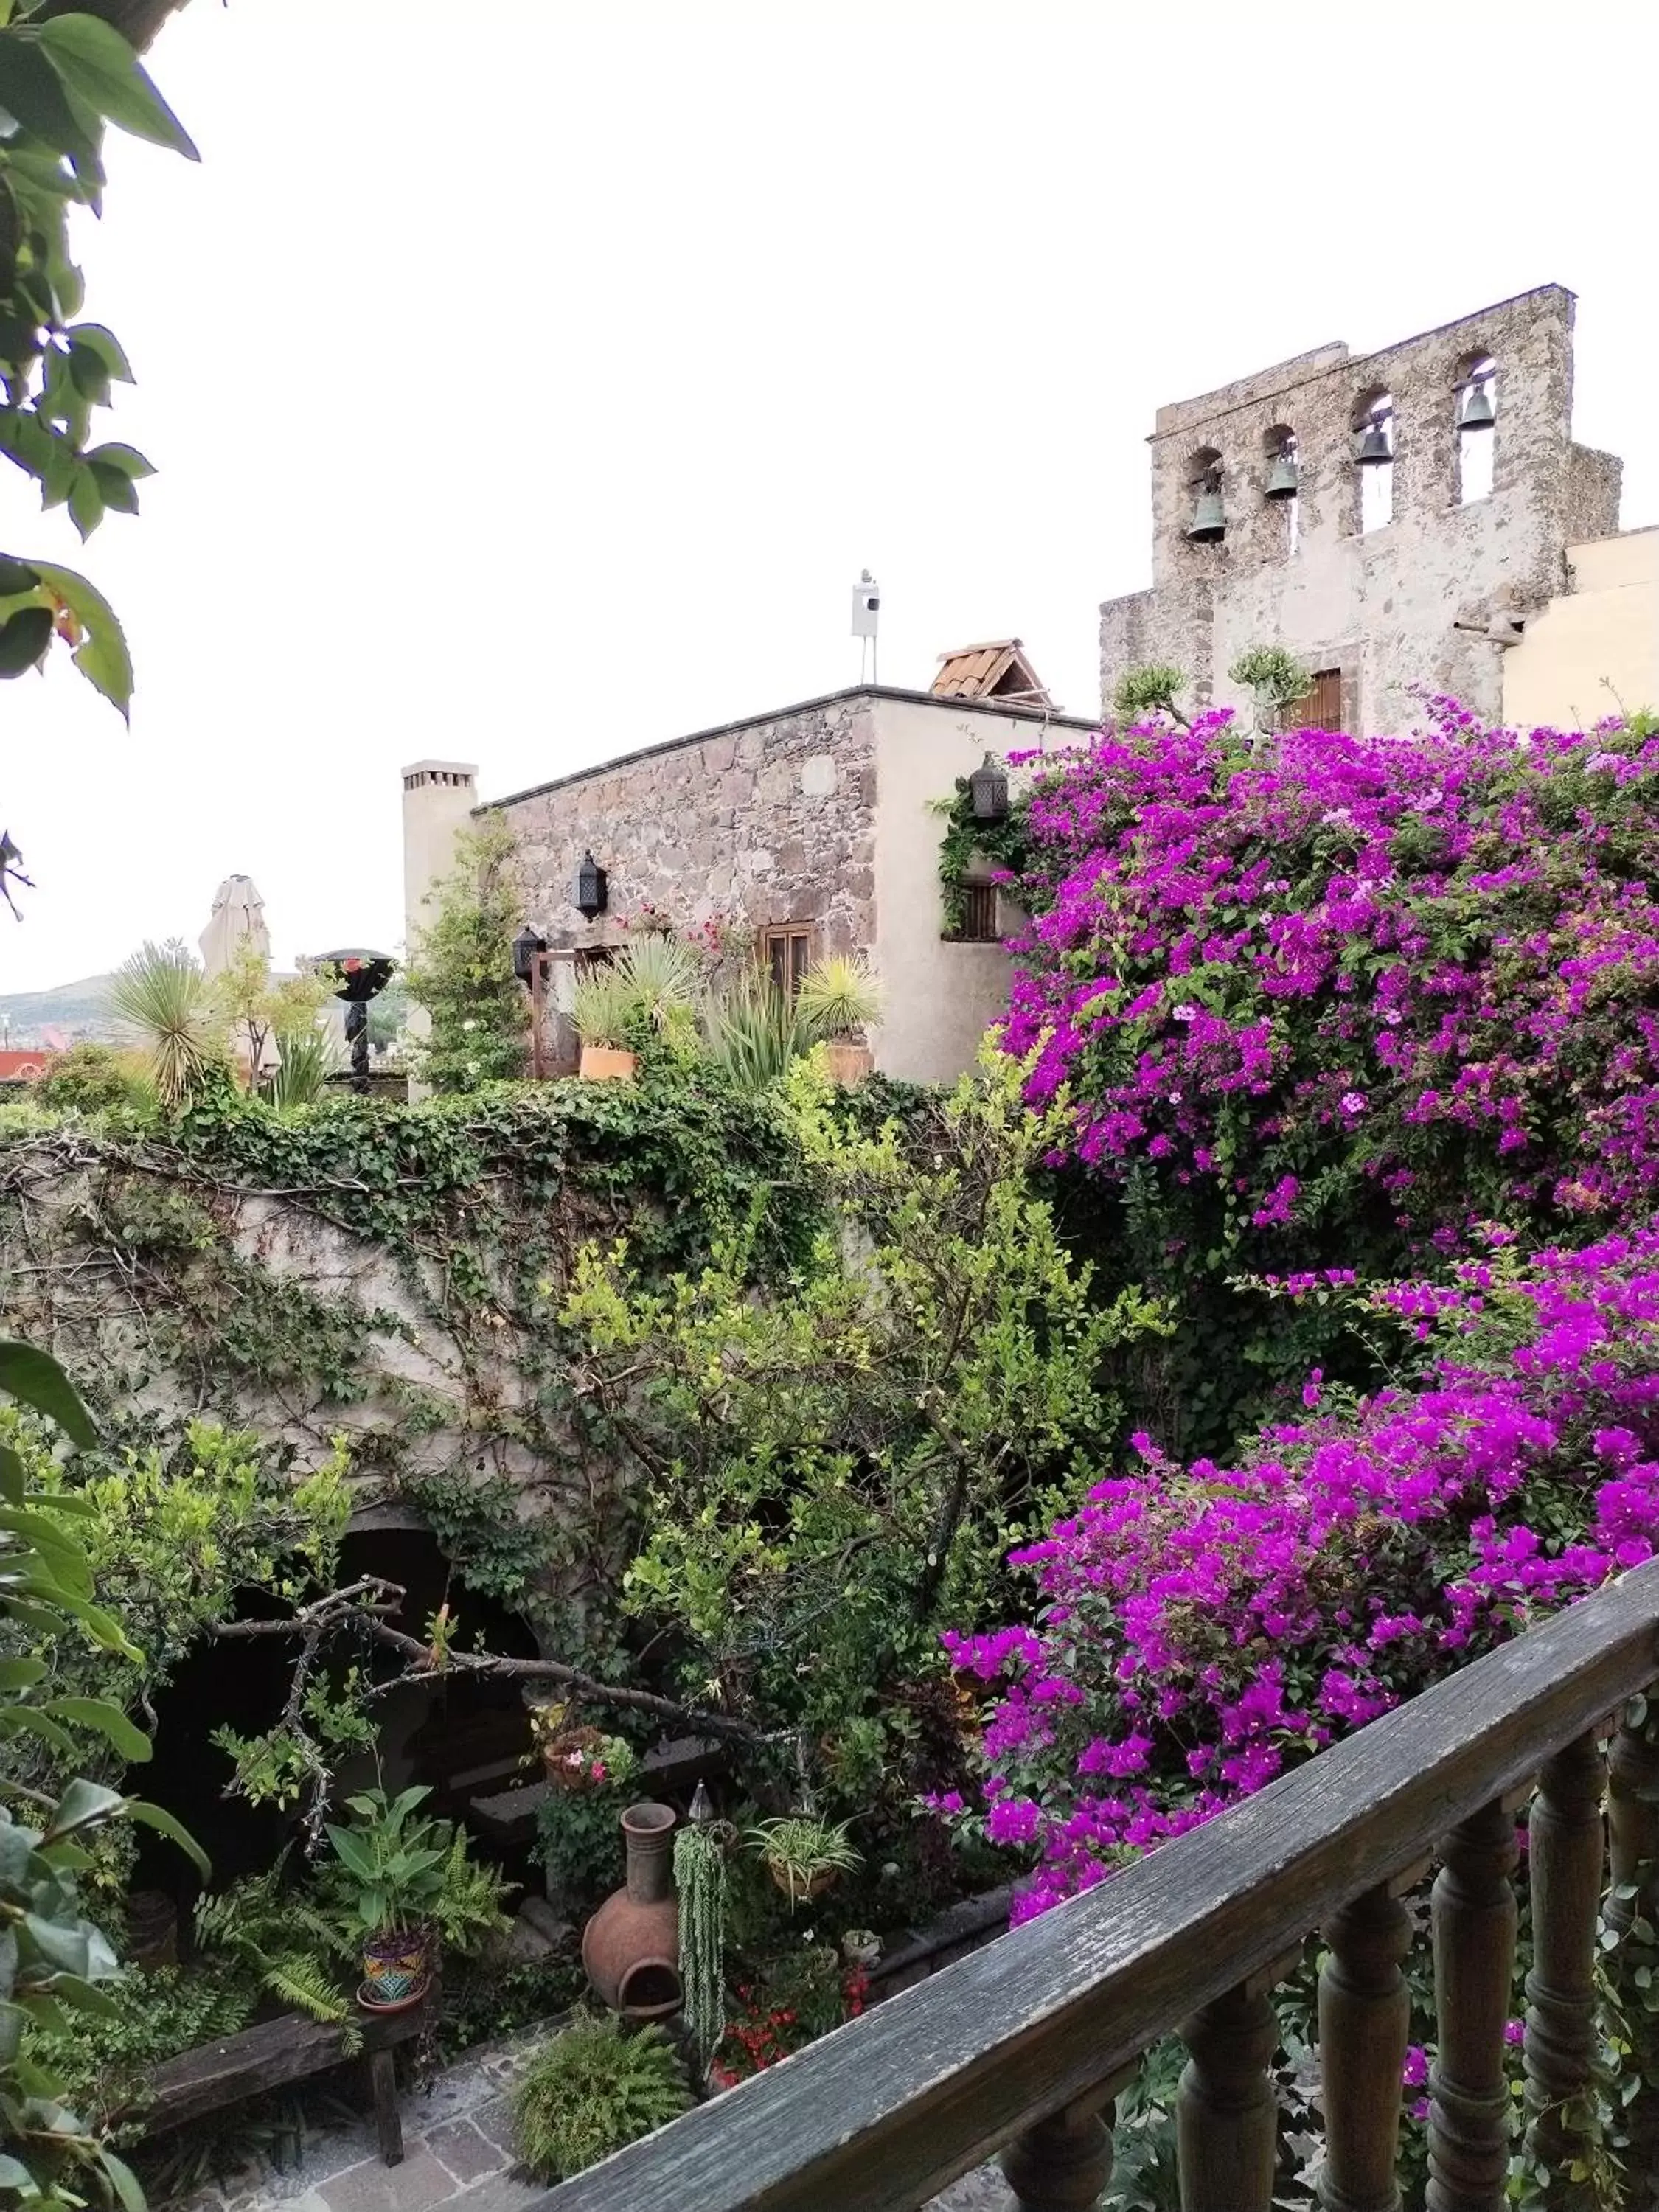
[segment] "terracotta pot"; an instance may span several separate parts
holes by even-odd
[[[583,1044],[581,1050],[579,1069],[580,1078],[587,1080],[633,1080],[638,1056],[631,1051],[597,1045]]]
[[[632,2020],[666,2019],[679,2009],[683,1994],[678,1972],[678,1901],[672,1883],[672,1846],[677,1816],[672,1807],[647,1801],[630,1807],[620,1816],[628,1858],[626,1886],[611,1895],[587,1923],[581,1945],[582,1965],[595,1991],[605,2006]]]
[[[367,2009],[402,2009],[421,2001],[428,1983],[430,1942],[426,1930],[389,1931],[364,1938],[362,1948],[364,1979],[360,1996]]]
[[[766,1863],[775,1885],[795,1903],[812,1901],[826,1893],[838,1879],[840,1869],[833,1867],[820,1868],[804,1882],[798,1877],[793,1877],[789,1868],[781,1862],[768,1858]]]
[[[591,1776],[592,1754],[602,1741],[602,1732],[594,1727],[576,1727],[542,1739],[541,1750],[547,1778],[553,1786],[570,1792],[603,1786]],[[580,1755],[574,1764],[570,1759],[573,1753]]]
[[[873,1071],[873,1055],[868,1046],[843,1039],[832,1039],[825,1047],[829,1076],[838,1087],[848,1088],[858,1087]]]

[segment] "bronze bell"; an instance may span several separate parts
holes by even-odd
[[[1280,452],[1272,458],[1264,489],[1264,496],[1269,501],[1281,501],[1297,498],[1299,489],[1299,474],[1296,459],[1289,452]]]
[[[1484,385],[1477,383],[1469,387],[1459,422],[1459,428],[1468,430],[1486,430],[1495,426],[1495,408],[1490,392]]]
[[[1358,465],[1371,466],[1391,463],[1394,457],[1387,429],[1382,422],[1372,419],[1358,441],[1356,457]]]
[[[1193,518],[1186,533],[1187,538],[1193,542],[1209,544],[1220,542],[1224,537],[1226,525],[1222,495],[1218,490],[1211,489],[1200,492],[1197,496]]]

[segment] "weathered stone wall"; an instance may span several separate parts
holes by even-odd
[[[1502,712],[1502,648],[1479,634],[1502,614],[1525,617],[1565,588],[1567,543],[1616,528],[1619,464],[1570,440],[1572,295],[1549,286],[1363,359],[1329,346],[1199,398],[1159,409],[1152,445],[1153,587],[1102,608],[1102,690],[1106,702],[1125,668],[1149,659],[1171,660],[1188,672],[1200,703],[1247,704],[1224,673],[1238,653],[1252,646],[1282,642],[1313,668],[1342,670],[1346,726],[1368,731],[1410,724],[1415,683],[1453,691],[1486,715]],[[1459,504],[1457,388],[1473,362],[1488,355],[1498,363],[1492,487],[1488,496]],[[1393,520],[1362,535],[1354,422],[1368,398],[1385,392],[1393,403]],[[1188,539],[1199,458],[1218,454],[1228,527],[1220,544]],[[1294,553],[1288,507],[1263,496],[1273,441],[1283,430],[1294,434],[1300,473]]]
[[[869,950],[873,945],[876,775],[872,695],[852,692],[640,753],[502,801],[518,848],[527,913],[556,948],[613,944],[623,935],[623,921],[648,902],[684,927],[725,915],[757,927],[791,922],[812,923],[823,951]],[[589,926],[571,904],[571,884],[585,849],[608,870],[608,912]]]

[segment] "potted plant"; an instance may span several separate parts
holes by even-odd
[[[627,975],[605,966],[585,976],[575,987],[571,1018],[582,1047],[579,1073],[583,1080],[632,1080],[638,1060],[634,1043],[641,1018],[637,995]]]
[[[518,2150],[524,2165],[541,2180],[555,2182],[570,2178],[686,2112],[693,2101],[679,2057],[661,2027],[625,2029],[621,2021],[580,2014],[535,2052],[513,2094]]]
[[[862,955],[831,954],[812,965],[801,980],[798,1011],[814,1035],[824,1041],[830,1076],[840,1087],[854,1087],[873,1070],[873,1056],[865,1039],[864,1030],[880,1018],[880,990]]]
[[[848,1840],[848,1822],[832,1824],[811,1815],[797,1815],[765,1821],[749,1832],[749,1842],[763,1858],[776,1886],[788,1895],[792,1909],[799,1902],[817,1899],[832,1886],[841,1872],[854,1869],[861,1863],[860,1855]]]
[[[359,1931],[363,1976],[358,2000],[366,2010],[397,2011],[421,2002],[429,1980],[433,1938],[429,1923],[434,1908],[445,1890],[446,1825],[414,1816],[431,1791],[417,1785],[392,1798],[378,1787],[345,1801],[354,1818],[349,1827],[328,1824],[326,1832],[337,1859],[350,1880],[352,1922]]]

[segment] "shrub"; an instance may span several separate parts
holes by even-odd
[[[680,2061],[662,2030],[653,2025],[630,2033],[617,2018],[586,2017],[556,2035],[533,2059],[514,2094],[519,2151],[523,2162],[542,2179],[556,2181],[570,2178],[682,2114],[692,2102]]]
[[[1309,1381],[1302,1419],[1271,1427],[1237,1468],[1170,1463],[1142,1436],[1140,1470],[1097,1483],[1081,1508],[1014,1559],[1037,1572],[1040,1623],[945,1641],[959,1667],[1000,1691],[985,1735],[990,1839],[1036,1850],[1041,1864],[1015,1915],[1027,1917],[1146,1848],[1185,1830],[1659,1547],[1659,1232],[1650,1231],[1523,1262],[1503,1231],[1448,1285],[1403,1284],[1362,1299],[1374,1322],[1399,1325],[1424,1361],[1417,1384],[1358,1400]]]
[[[404,980],[408,1000],[427,1015],[428,1034],[415,1043],[412,1054],[416,1074],[439,1093],[471,1092],[492,1081],[519,1077],[526,1071],[529,1016],[527,995],[514,974],[513,945],[521,917],[520,895],[512,868],[515,843],[502,817],[492,814],[458,839],[456,866],[426,899],[432,917],[411,948]]]
[[[114,1106],[154,1107],[155,1095],[137,1057],[100,1043],[86,1041],[75,1046],[52,1064],[38,1083],[33,1095],[41,1105],[59,1111],[98,1112]]]
[[[110,994],[112,1009],[145,1054],[149,1075],[163,1106],[178,1109],[202,1088],[211,1069],[222,1060],[222,1027],[211,988],[195,957],[180,941],[172,940],[160,946],[148,940],[117,972]]]

